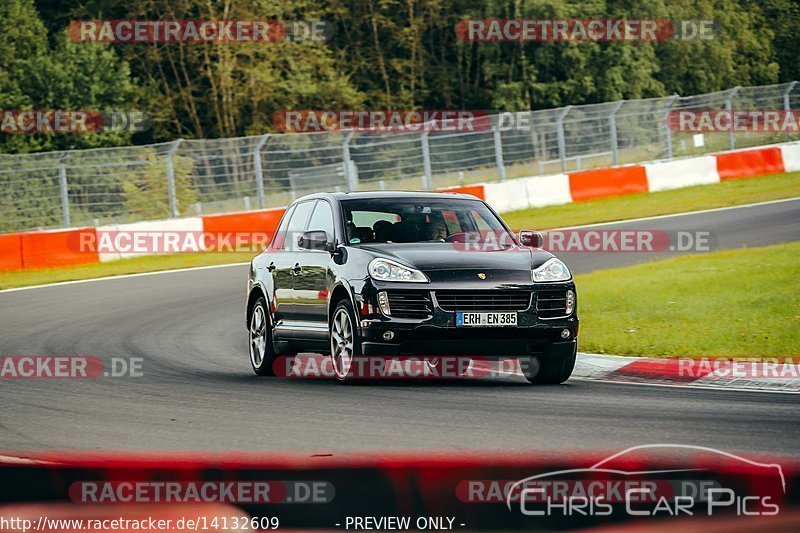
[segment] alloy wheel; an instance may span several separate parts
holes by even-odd
[[[339,308],[334,315],[331,327],[331,354],[333,369],[339,379],[345,379],[348,375],[350,371],[353,359],[353,353],[354,335],[353,326],[350,317],[345,308]]]

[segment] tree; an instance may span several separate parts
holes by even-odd
[[[0,108],[7,110],[85,110],[100,111],[130,109],[135,102],[136,90],[127,64],[107,45],[100,44],[86,45],[69,41],[64,30],[55,39],[56,43],[53,49],[49,48],[47,32],[34,6],[33,0],[8,0],[0,4]],[[0,134],[4,144],[4,151],[10,153],[65,149],[73,146],[78,148],[127,144],[131,142],[131,132],[104,131],[98,133],[64,134],[45,133],[25,134]]]
[[[795,0],[762,0],[758,2],[752,1],[749,5],[755,9],[760,8],[763,15],[762,25],[769,27],[774,34],[772,45],[780,71],[778,80],[782,82],[796,81],[800,80],[800,63],[798,59],[800,55],[800,4]]]
[[[284,109],[330,109],[358,107],[364,103],[363,96],[352,84],[334,54],[324,42],[282,42],[248,42],[207,43],[187,42],[143,44],[120,44],[115,47],[133,66],[147,99],[147,109],[155,116],[154,140],[165,140],[177,137],[198,138],[221,138],[272,131],[273,114]],[[312,1],[290,0],[278,3],[270,0],[257,0],[247,3],[222,2],[214,3],[201,0],[153,0],[145,3],[123,4],[107,0],[90,0],[84,8],[85,16],[122,19],[207,20],[305,20],[325,19],[325,10]]]
[[[688,19],[715,20],[716,32],[713,40],[672,41],[663,43],[655,50],[660,69],[656,77],[671,92],[676,92],[682,95],[689,95],[723,90],[739,85],[743,86],[776,83],[778,76],[779,67],[775,60],[772,42],[774,35],[753,2],[733,0],[670,0],[658,12],[672,19]]]

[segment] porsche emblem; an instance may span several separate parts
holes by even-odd
[[[477,275],[481,280],[486,279],[486,274],[484,273],[478,273]]]

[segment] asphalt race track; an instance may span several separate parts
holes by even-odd
[[[255,377],[249,367],[243,313],[246,266],[230,266],[0,293],[0,355],[91,355],[105,359],[143,357],[143,377],[78,380],[3,380],[0,384],[0,452],[31,449],[121,450],[130,449],[353,451],[363,449],[620,449],[646,443],[675,443],[721,447],[730,451],[753,451],[800,455],[799,397],[794,395],[629,385],[573,380],[562,386],[534,387],[509,379],[438,382],[384,382],[366,386],[345,387],[325,380],[286,380]],[[712,231],[721,249],[794,241],[800,237],[800,199],[777,203],[613,225],[643,229]],[[567,256],[569,265],[578,273],[655,259],[653,254],[587,254]]]
[[[786,201],[781,201],[674,216],[670,215],[642,220],[579,227],[586,230],[608,229],[631,230],[659,230],[669,232],[674,244],[676,232],[696,234],[707,234],[711,251],[762,246],[790,242],[800,239],[800,198]],[[573,272],[582,273],[652,261],[682,254],[682,252],[665,250],[656,252],[600,253],[575,253],[567,252],[558,254],[570,267]]]

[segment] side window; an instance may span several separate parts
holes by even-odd
[[[269,250],[279,251],[285,249],[286,233],[287,227],[294,211],[294,206],[290,206],[281,221],[280,225],[276,231],[269,246]]]
[[[474,211],[470,211],[470,214],[475,223],[476,227],[481,231],[486,231],[484,232],[492,231],[492,227],[483,217],[478,211],[472,210]]]
[[[292,216],[287,228],[286,241],[286,249],[290,251],[296,251],[299,249],[297,243],[298,239],[305,230],[312,209],[314,205],[314,201],[307,201],[297,205]]]
[[[373,211],[352,211],[352,221],[355,226],[362,227],[374,227],[375,223],[379,221],[388,221],[390,224],[399,221],[399,216],[394,213],[389,213]]]
[[[327,201],[319,200],[316,205],[308,226],[307,231],[322,230],[326,231],[330,239],[334,239],[335,235],[333,213],[331,206]]]
[[[462,231],[460,222],[455,212],[450,210],[445,210],[441,212],[445,224],[447,228],[447,233],[450,235],[458,233]]]

